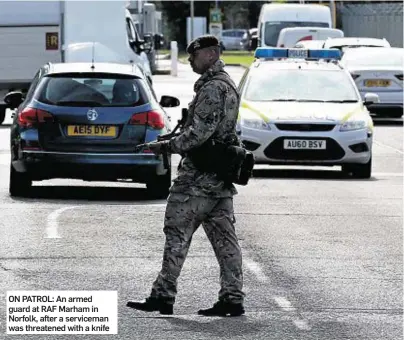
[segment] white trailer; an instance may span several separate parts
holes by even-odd
[[[148,78],[152,82],[150,64],[143,47],[143,43],[137,32],[131,16],[127,8],[128,3],[124,0],[106,1],[24,1],[16,0],[12,1],[0,1],[0,125],[4,120],[6,108],[3,97],[9,92],[15,90],[27,90],[37,70],[47,62],[69,62],[64,52],[69,44],[81,42],[98,42],[111,49],[128,62],[132,62],[141,67]]]

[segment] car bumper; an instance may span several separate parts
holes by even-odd
[[[121,153],[110,154],[106,153],[75,153],[25,150],[19,152],[18,159],[12,161],[13,167],[19,172],[29,173],[34,180],[38,180],[54,178],[66,178],[90,180],[111,181],[118,179],[131,179],[138,182],[145,182],[150,178],[157,175],[164,175],[168,171],[164,167],[161,155],[158,157],[153,154]]]
[[[385,91],[383,92],[375,92],[379,97],[380,103],[368,105],[368,110],[372,113],[387,113],[385,114],[391,113],[391,110],[403,110],[403,91]],[[365,98],[365,94],[372,91],[366,90],[368,91],[361,90],[360,93],[363,100]]]
[[[368,162],[371,157],[372,147],[372,133],[367,129],[340,132],[338,124],[332,131],[320,132],[280,131],[275,128],[270,131],[242,128],[240,137],[247,149],[251,150],[254,155],[257,164],[278,164],[301,165],[340,165],[348,163],[354,163],[363,164]],[[326,150],[287,150],[283,148],[283,139],[301,139],[322,140],[326,141]]]
[[[401,116],[403,113],[403,107],[404,109],[403,103],[379,103],[377,104],[372,104],[367,106],[368,111],[372,114],[376,114],[382,116],[388,116],[392,114],[397,114],[398,116],[401,112]]]

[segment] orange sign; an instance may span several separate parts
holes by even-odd
[[[58,32],[49,32],[47,33],[46,34],[46,50],[58,50],[59,46],[58,36]]]

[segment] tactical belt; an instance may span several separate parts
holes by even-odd
[[[223,180],[227,184],[235,183],[241,185],[247,185],[249,180],[252,176],[253,167],[255,162],[253,154],[240,146],[222,144],[210,139],[199,147],[188,152],[187,155],[191,160],[194,165],[199,171],[209,173],[215,173],[219,179]]]

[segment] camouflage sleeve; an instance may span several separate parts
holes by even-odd
[[[213,81],[203,87],[198,95],[198,99],[195,105],[193,119],[191,124],[183,130],[181,134],[171,139],[169,143],[169,148],[172,153],[177,153],[181,154],[203,144],[215,131],[221,119],[223,110],[223,92],[218,84]]]

